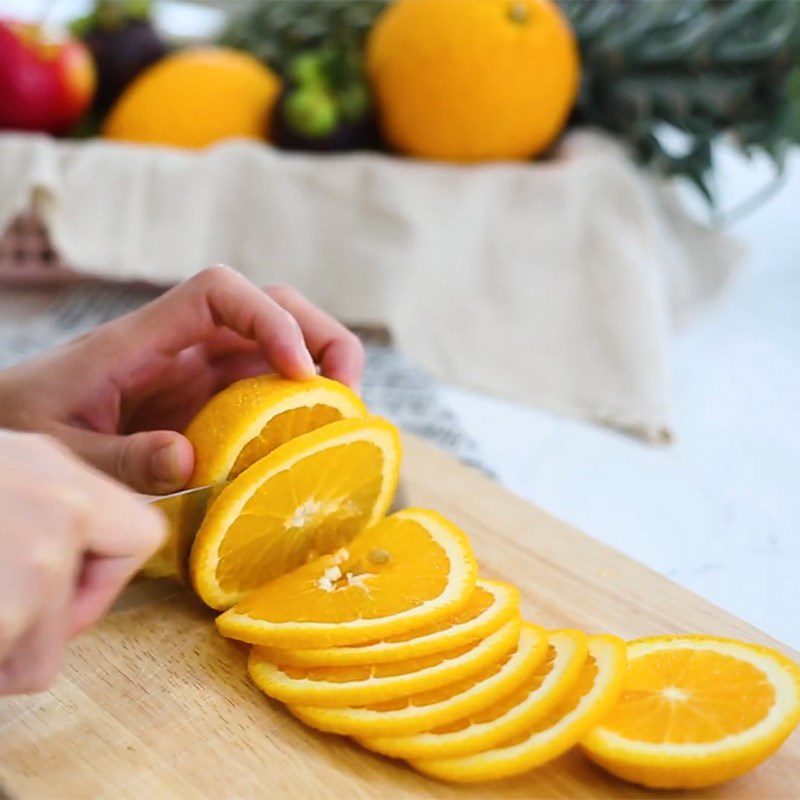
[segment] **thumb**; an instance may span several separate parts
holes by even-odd
[[[164,494],[183,489],[191,474],[194,466],[194,452],[191,443],[179,433],[165,430],[135,433],[127,436],[102,434],[92,431],[64,426],[57,431],[58,438],[84,460],[138,492],[152,494]]]

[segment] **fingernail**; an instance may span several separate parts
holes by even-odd
[[[180,455],[180,449],[176,442],[170,442],[155,451],[151,458],[151,472],[154,479],[159,482],[172,483],[179,481],[182,477],[182,467]]]
[[[317,368],[315,363],[308,350],[305,349],[303,358],[305,370],[309,378],[315,377],[317,373]]]

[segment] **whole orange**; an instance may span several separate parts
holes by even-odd
[[[576,43],[570,26],[552,0],[399,0],[383,13],[369,36],[367,54],[368,69],[376,97],[382,131],[390,144],[400,151],[421,157],[465,162],[504,159],[525,159],[541,152],[561,133],[577,95],[580,67]]]
[[[209,47],[182,51],[161,59],[134,80],[117,101],[106,120],[103,133],[106,137],[134,142],[198,148],[232,137],[262,139],[267,136],[269,116],[280,89],[280,81],[272,71],[252,56],[228,48]]]

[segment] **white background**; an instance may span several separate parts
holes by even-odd
[[[654,447],[599,428],[448,387],[445,395],[481,448],[486,459],[507,487],[795,647],[800,649],[800,153],[791,157],[785,187],[761,208],[730,228],[748,247],[748,257],[721,298],[677,338],[675,350],[674,430],[678,439],[669,447]],[[724,148],[719,153],[720,195],[725,206],[731,206],[769,182],[770,171],[765,162],[746,163]]]

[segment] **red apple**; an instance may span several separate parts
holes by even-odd
[[[39,26],[20,22],[0,21],[0,128],[31,131],[41,131],[56,134],[65,133],[78,121],[90,104],[95,88],[96,78],[93,60],[84,43],[64,35],[54,39]]]

